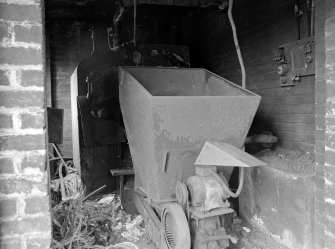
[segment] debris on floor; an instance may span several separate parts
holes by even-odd
[[[269,166],[280,170],[295,174],[304,175],[310,175],[314,173],[314,167],[315,161],[312,155],[297,151],[285,149],[279,147],[274,150],[265,150],[261,151],[254,155],[254,156],[263,161],[269,164]]]
[[[52,248],[66,249],[71,248],[73,249],[78,248],[94,249],[105,248],[120,248],[135,249],[139,248],[133,242],[137,242],[145,233],[143,220],[140,215],[134,216],[125,212],[122,208],[120,198],[114,194],[110,194],[91,200],[85,200],[82,196],[76,199],[71,199],[59,203],[52,208],[53,218],[53,243]]]
[[[249,230],[249,233],[251,230],[247,227],[242,226],[243,220],[238,217],[236,212],[235,211],[231,214],[228,214],[225,218],[225,228],[227,233],[232,236],[236,238],[237,238],[237,240],[235,244],[239,241],[243,240],[244,239],[248,236],[248,233],[245,229]]]
[[[145,234],[145,230],[142,226],[141,228],[141,224],[143,224],[143,219],[140,214],[134,220],[130,222],[126,222],[125,227],[126,231],[122,232],[121,235],[125,238],[131,241],[137,242],[140,239],[138,238],[142,236]]]
[[[114,200],[115,196],[113,193],[112,195],[108,195],[102,198],[98,201],[98,204],[109,204]]]
[[[58,203],[60,198],[64,201],[80,198],[78,197],[83,194],[83,186],[78,171],[74,166],[72,160],[66,162],[64,161],[60,163],[58,167],[58,171],[54,179],[52,180],[50,185],[51,191],[55,197],[51,199]],[[56,194],[60,192],[60,195]]]
[[[234,244],[230,243],[229,249],[288,249],[288,248],[278,243],[269,235],[264,233],[244,220],[239,218],[235,212],[226,220],[227,224],[225,226],[227,233],[238,238],[238,242]]]
[[[121,243],[107,247],[106,249],[115,249],[113,248],[118,249],[140,249],[137,246],[132,243],[128,242],[123,242]]]

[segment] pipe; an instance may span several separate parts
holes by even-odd
[[[133,38],[134,46],[136,49],[136,29],[137,23],[136,25],[137,13],[137,2],[138,1],[134,0],[133,5],[134,3],[134,12],[133,16],[134,14],[133,27]]]
[[[242,88],[246,89],[246,73],[244,64],[241,52],[239,45],[238,40],[235,23],[234,22],[232,14],[233,0],[229,0],[228,14],[228,18],[232,29],[234,42],[239,61],[241,69],[242,77]],[[241,192],[243,187],[244,177],[244,170],[243,166],[240,170],[240,173],[239,186],[236,192],[234,193],[233,193],[221,178],[217,174],[213,172],[212,174],[220,183],[224,189],[230,196],[234,198],[238,197]]]
[[[311,35],[311,23],[312,19],[311,21],[312,17],[312,5],[311,0],[307,0],[307,21],[308,31],[307,29],[308,37],[312,36]]]
[[[231,197],[236,198],[240,195],[241,192],[243,187],[244,177],[244,169],[245,168],[241,167],[239,177],[239,185],[237,191],[235,193],[230,190],[229,186],[227,186],[227,185],[217,173],[213,171],[209,171],[213,177],[214,176],[216,178],[223,188]]]
[[[119,31],[120,21],[124,15],[125,13],[125,9],[121,3],[119,7],[113,17],[113,47],[112,49],[109,42],[109,45],[111,50],[112,50],[120,45],[120,35]],[[109,36],[108,38],[108,43],[109,41]]]
[[[277,142],[278,140],[279,139],[275,136],[266,134],[259,134],[261,135],[256,135],[250,136],[245,139],[245,144],[258,143],[265,143],[272,144]]]
[[[95,27],[91,26],[91,33],[92,47],[91,55],[93,55],[93,54],[95,50],[95,37],[94,28]]]
[[[245,68],[238,41],[237,35],[236,28],[233,18],[232,14],[233,0],[229,0],[228,16],[231,26],[233,34],[234,42],[240,65],[242,74],[242,88],[246,89],[246,73]]]
[[[315,28],[314,29],[315,23],[315,7],[314,0],[312,0],[312,1],[311,5],[312,4],[311,19],[311,36],[314,36],[315,34],[314,30]]]
[[[300,40],[301,36],[300,19],[302,15],[302,12],[300,8],[300,1],[298,0],[296,0],[296,3],[294,7],[295,17],[296,15],[297,29],[297,40]]]

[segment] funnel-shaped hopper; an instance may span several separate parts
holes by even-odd
[[[120,101],[122,113],[133,161],[135,173],[135,184],[152,198],[158,200],[170,199],[174,194],[176,183],[186,179],[194,173],[194,163],[205,141],[222,142],[229,143],[241,149],[259,104],[261,97],[234,84],[204,69],[147,68],[137,67],[121,67],[119,81]]]

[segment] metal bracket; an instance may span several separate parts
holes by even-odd
[[[161,228],[161,223],[159,219],[154,211],[143,196],[137,193],[135,194],[137,194],[140,201],[139,203],[141,203],[143,207],[147,212],[149,216],[153,222],[158,231],[160,232]]]

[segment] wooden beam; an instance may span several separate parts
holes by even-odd
[[[76,68],[72,75],[70,80],[71,84],[71,112],[72,124],[72,128],[73,158],[73,162],[75,167],[81,175],[81,166],[80,153],[79,132],[78,108],[77,102],[78,92],[78,85],[77,68]]]

